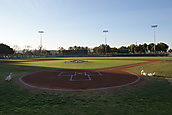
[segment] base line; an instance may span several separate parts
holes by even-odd
[[[91,79],[90,75],[89,74],[88,77],[90,81]]]
[[[70,80],[71,81],[72,81],[73,75],[71,75]]]
[[[64,73],[62,71],[58,76],[60,76]]]

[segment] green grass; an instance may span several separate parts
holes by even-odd
[[[82,60],[87,59],[172,59],[171,57],[60,57],[58,58],[53,58],[56,59],[72,59],[70,58],[75,59],[84,59]],[[35,58],[38,59],[53,59],[51,58]]]
[[[61,58],[57,58],[60,59],[72,59],[70,58],[75,59],[84,59],[82,60],[87,59],[172,59],[171,57],[78,57],[80,58],[76,57],[65,57]],[[44,59],[45,59],[45,58],[41,58]],[[46,59],[47,59],[48,58],[46,58]],[[51,58],[50,57],[50,59],[51,59]],[[56,59],[56,58],[55,57],[55,59]]]
[[[7,65],[11,65],[17,66],[30,67],[38,68],[53,69],[97,69],[108,68],[120,66],[132,64],[140,63],[147,62],[145,61],[135,61],[131,60],[133,61],[123,60],[88,60],[88,62],[82,63],[64,63],[64,60],[56,60],[51,61],[40,61],[28,62],[12,63]],[[69,61],[68,59],[67,61]]]
[[[147,77],[148,81],[141,84],[130,87],[130,86],[126,87],[108,90],[95,91],[87,92],[49,92],[49,93],[45,90],[38,91],[35,89],[29,90],[31,89],[23,88],[18,83],[18,78],[21,76],[31,72],[30,70],[26,70],[14,68],[0,67],[0,102],[1,100],[0,107],[0,115],[58,115],[79,115],[77,114],[84,115],[118,115],[150,115],[154,114],[159,115],[170,115],[172,112],[171,106],[172,108],[172,87],[163,77],[159,78],[151,78]],[[160,72],[157,74],[166,77],[170,77],[172,65],[170,61],[165,61],[163,62],[158,62],[148,65],[144,65],[145,71],[153,71]],[[130,67],[129,71],[140,74],[140,69],[143,67],[142,66],[131,68]],[[5,78],[11,71],[14,77],[11,82],[5,82]]]
[[[128,69],[134,73],[139,74],[140,74],[140,72],[143,68],[145,72],[151,73],[156,72],[156,77],[172,77],[172,60],[165,60],[167,61],[155,62],[157,63],[152,63],[148,65],[137,66],[137,67],[132,68]]]

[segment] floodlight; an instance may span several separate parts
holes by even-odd
[[[103,30],[103,32],[108,32],[108,30]]]
[[[107,48],[106,41],[107,43],[106,38],[107,40],[106,36],[106,32],[108,32],[108,30],[103,30],[103,33],[105,33],[105,56],[107,53]]]
[[[150,27],[154,28],[158,26],[159,25],[153,25]]]
[[[150,27],[154,28],[154,53],[156,53],[156,44],[155,46],[156,38],[156,33],[155,28],[159,25],[153,25]]]
[[[44,33],[44,31],[38,31],[38,33]]]
[[[42,33],[43,35],[44,31],[38,31],[39,34],[40,32],[40,55],[42,55]]]

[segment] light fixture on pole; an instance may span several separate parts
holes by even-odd
[[[105,56],[107,53],[107,44],[106,46],[107,39],[106,41],[107,37],[106,39],[106,32],[107,34],[108,30],[103,30],[103,33],[105,33]]]
[[[38,31],[39,34],[40,32],[40,55],[42,55],[42,33],[44,33],[44,31]]]
[[[156,51],[156,32],[155,28],[159,25],[153,25],[151,26],[154,30],[154,54]]]

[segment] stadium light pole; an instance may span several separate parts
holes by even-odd
[[[150,26],[154,29],[154,54],[156,51],[156,44],[155,46],[156,40],[156,32],[155,28],[159,25],[154,25]]]
[[[44,31],[38,31],[38,32],[40,35],[40,55],[42,55],[42,33],[43,35]]]
[[[105,33],[105,56],[107,53],[107,44],[106,46],[107,41],[106,34],[108,31],[109,30],[103,30],[103,33]]]

